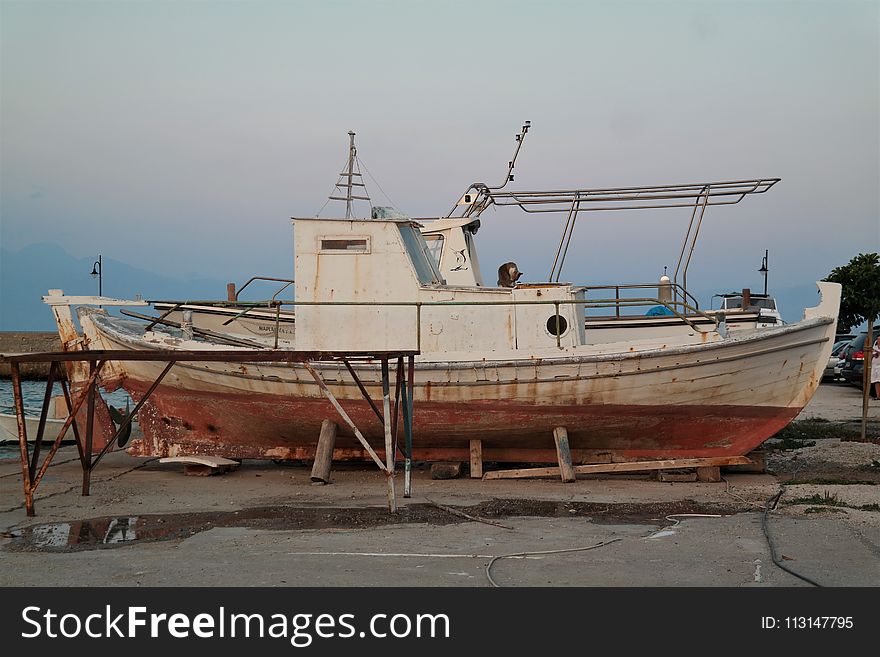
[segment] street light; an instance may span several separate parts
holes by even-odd
[[[102,257],[99,253],[98,260],[94,262],[92,270],[90,274],[93,278],[98,278],[99,286],[99,297],[102,296]]]
[[[764,278],[764,296],[767,296],[768,290],[767,284],[768,270],[768,257],[769,251],[765,249],[765,255],[763,258],[761,266],[758,272],[763,274]]]

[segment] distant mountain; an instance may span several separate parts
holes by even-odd
[[[50,289],[62,289],[66,294],[98,295],[98,281],[90,276],[94,260],[90,258],[76,259],[58,245],[50,242],[28,245],[17,252],[0,249],[0,331],[56,330],[51,313],[40,299]],[[105,296],[134,299],[137,293],[148,299],[223,299],[226,295],[225,281],[206,279],[179,279],[136,268],[106,256],[103,260],[103,291]]]

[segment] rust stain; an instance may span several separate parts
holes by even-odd
[[[588,453],[600,452],[614,460],[744,455],[788,423],[800,408],[693,405],[688,406],[587,404],[574,403],[550,406],[503,400],[463,402],[431,400],[431,392],[419,397],[414,407],[415,459],[466,458],[471,438],[483,439],[484,458],[542,462],[542,458],[555,458],[553,447],[546,448],[546,438],[555,426],[568,426],[573,458],[589,459]],[[131,452],[145,457],[181,454],[207,454],[238,458],[311,458],[323,419],[336,416],[333,407],[323,398],[284,397],[249,393],[199,393],[161,385],[141,410],[139,418],[145,439],[132,442]],[[366,401],[342,400],[347,413],[379,453],[384,434]],[[369,458],[349,430],[341,426],[334,459],[359,459]],[[130,381],[126,385],[138,400],[148,384]],[[566,394],[564,381],[553,387],[559,398]],[[428,392],[430,386],[416,388]]]

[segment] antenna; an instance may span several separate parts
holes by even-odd
[[[458,206],[466,206],[461,215],[465,217],[469,216],[476,211],[478,217],[491,201],[490,192],[502,189],[510,182],[514,180],[513,170],[525,137],[531,126],[531,121],[525,121],[520,131],[515,137],[517,145],[512,158],[508,163],[507,173],[502,184],[496,187],[491,187],[482,182],[472,183],[446,217],[451,217],[456,210]]]
[[[348,134],[350,139],[349,154],[346,170],[340,173],[340,176],[335,186],[337,191],[346,196],[336,196],[332,195],[327,198],[330,200],[339,200],[346,201],[346,219],[350,219],[352,215],[352,204],[354,200],[363,200],[370,201],[359,168],[357,157],[357,150],[355,144],[355,132],[349,130]],[[363,196],[353,194],[353,187],[358,187],[363,188]]]
[[[503,183],[497,187],[490,187],[491,190],[498,190],[503,188],[510,182],[514,180],[513,171],[515,163],[527,133],[530,128],[530,121],[525,121],[525,122],[521,129],[520,133],[515,136],[515,139],[517,144],[516,149],[512,158],[508,164],[508,171]]]

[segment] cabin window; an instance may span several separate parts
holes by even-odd
[[[421,232],[416,229],[413,224],[402,223],[398,227],[407,253],[413,265],[420,283],[424,285],[435,284],[445,284],[435,261]]]
[[[431,256],[434,260],[439,268],[440,266],[444,242],[444,237],[441,235],[424,235],[428,250]]]
[[[775,300],[773,298],[753,296],[750,299],[750,303],[749,308],[776,310]],[[742,296],[736,296],[734,297],[726,297],[722,306],[723,309],[738,309],[742,308]]]
[[[338,237],[330,236],[320,238],[320,253],[370,253],[370,248],[369,237]]]
[[[548,333],[554,336],[563,336],[566,332],[568,327],[568,323],[564,316],[554,314],[548,318],[546,325]]]

